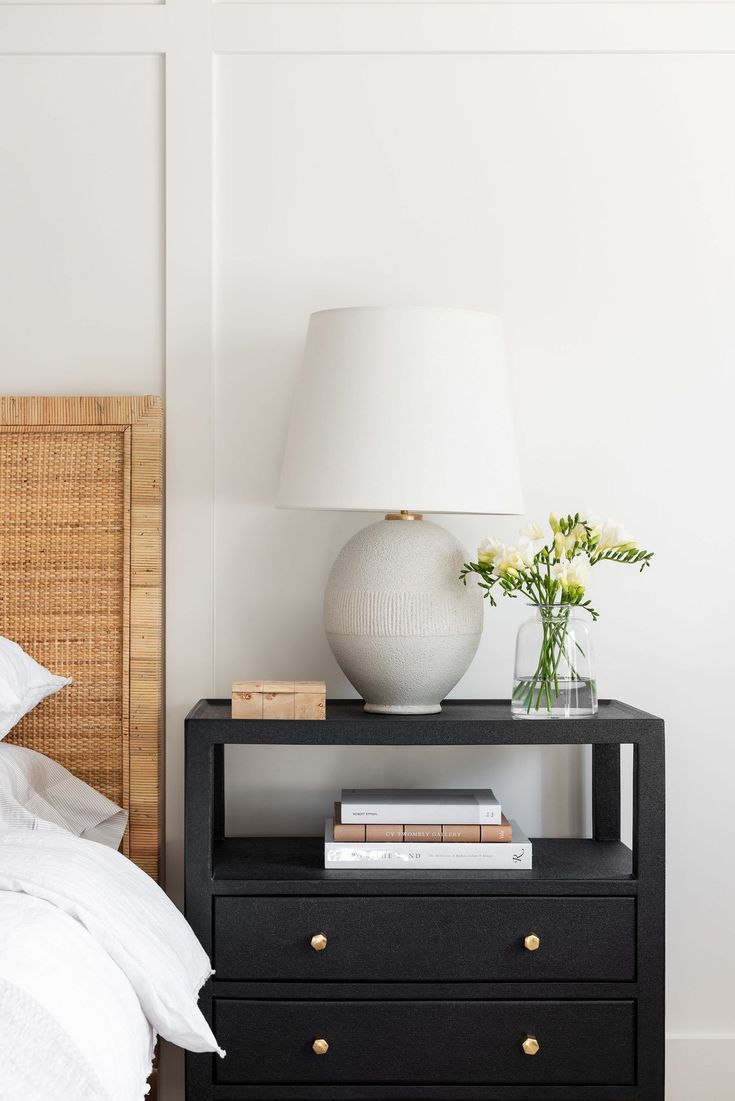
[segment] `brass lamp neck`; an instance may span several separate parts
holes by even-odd
[[[390,520],[419,521],[423,519],[422,514],[411,512],[407,510],[401,510],[397,513],[390,513],[385,515],[385,520]]]

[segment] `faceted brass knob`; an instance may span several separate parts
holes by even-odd
[[[322,951],[326,949],[328,941],[325,935],[321,933],[312,935],[310,943],[312,948],[316,951]]]
[[[324,1038],[318,1038],[313,1041],[312,1048],[313,1052],[317,1055],[324,1055],[329,1051],[329,1043]]]
[[[529,933],[524,940],[524,945],[527,950],[532,951],[538,950],[540,946],[540,938],[534,933]]]
[[[522,1045],[523,1050],[526,1055],[533,1056],[540,1050],[540,1046],[537,1040],[534,1036],[527,1036]]]

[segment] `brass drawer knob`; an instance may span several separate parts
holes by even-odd
[[[317,1055],[325,1055],[329,1049],[329,1045],[326,1039],[318,1038],[313,1041],[312,1048],[313,1052]]]
[[[322,951],[326,949],[328,941],[325,935],[321,933],[316,933],[311,937],[310,946],[316,951]]]
[[[528,1035],[522,1045],[523,1050],[526,1055],[533,1056],[539,1051],[540,1047],[539,1043],[535,1037],[531,1035]]]
[[[540,947],[540,938],[534,933],[529,933],[524,940],[524,946],[529,951],[537,951]]]

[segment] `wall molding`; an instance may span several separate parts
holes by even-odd
[[[164,54],[170,44],[170,12],[166,6],[134,4],[87,5],[0,4],[0,54]]]
[[[166,4],[0,4],[0,54],[178,54],[187,36],[187,27],[198,27],[197,54],[353,54],[726,54],[735,52],[735,0],[540,0],[509,3],[456,0],[349,0],[342,2],[315,0],[249,0],[212,4],[198,0],[171,0]]]
[[[735,4],[703,1],[699,3],[621,2],[561,2],[537,4],[369,2],[363,3],[224,3],[213,7],[215,51],[230,54],[294,53],[423,54],[544,54],[727,53],[735,51]]]

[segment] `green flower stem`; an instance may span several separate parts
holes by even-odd
[[[513,696],[525,706],[528,714],[532,708],[538,712],[544,699],[548,713],[553,711],[551,688],[553,682],[554,700],[559,698],[559,667],[563,658],[568,662],[570,680],[581,680],[571,657],[567,652],[567,643],[569,638],[568,611],[561,611],[572,607],[563,604],[558,606],[562,614],[556,616],[542,617],[543,636],[536,670],[530,683],[524,682],[514,690]],[[574,644],[583,657],[584,651],[575,638]]]

